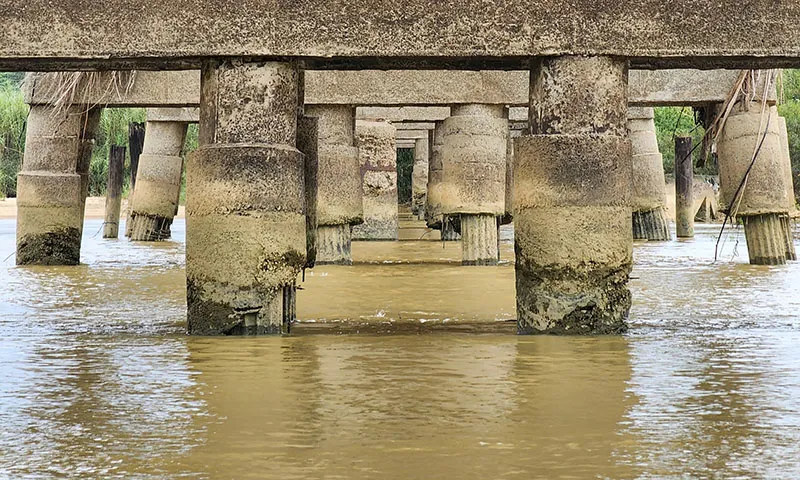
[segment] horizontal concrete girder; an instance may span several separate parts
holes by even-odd
[[[382,71],[306,71],[305,104],[384,105],[396,108],[377,108],[362,118],[382,118],[395,121],[404,120],[432,121],[443,119],[427,111],[425,115],[405,117],[417,105],[429,106],[474,103],[527,106],[529,99],[529,71],[406,71],[402,70]],[[645,71],[635,70],[630,72],[629,87],[629,103],[638,106],[681,105],[686,106],[723,102],[738,74],[736,70],[675,70]],[[136,73],[131,87],[110,85],[108,80],[97,80],[76,102],[111,106],[190,107],[199,106],[200,78],[198,71],[157,72],[141,71]],[[58,98],[59,87],[58,76],[37,74],[26,88],[26,102],[33,104],[47,104]]]
[[[198,68],[204,58],[233,57],[302,57],[311,68],[433,68],[523,68],[531,57],[562,55],[604,55],[630,57],[635,64],[659,67],[674,65],[708,68],[721,65],[739,68],[796,65],[800,54],[800,3],[792,1],[752,0],[745,5],[739,0],[718,0],[713,2],[585,0],[565,2],[518,0],[457,0],[439,3],[428,0],[276,1],[212,0],[188,3],[150,0],[97,0],[53,2],[49,0],[0,0],[3,34],[0,38],[0,70],[60,70],[88,68]]]
[[[397,130],[396,139],[401,140],[408,140],[425,139],[429,138],[429,130]]]

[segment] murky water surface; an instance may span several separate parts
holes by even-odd
[[[713,264],[714,229],[702,226],[695,241],[636,245],[630,334],[623,337],[593,338],[518,337],[507,334],[414,333],[420,324],[458,328],[485,324],[506,332],[514,313],[513,265],[466,269],[449,262],[459,259],[458,245],[427,241],[355,245],[356,267],[319,268],[307,275],[297,312],[304,323],[288,338],[188,338],[184,334],[184,223],[176,223],[174,241],[154,246],[95,238],[101,222],[89,221],[86,230],[82,266],[75,268],[15,268],[12,257],[0,265],[0,478],[386,478],[492,479],[496,478],[799,478],[800,466],[800,262],[784,267],[752,267],[731,256],[737,236],[730,237],[721,263]],[[14,251],[14,220],[1,220],[0,260]],[[354,330],[384,331],[381,335],[308,335],[344,322]],[[511,257],[510,232],[505,231],[504,257]]]

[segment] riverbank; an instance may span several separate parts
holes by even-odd
[[[105,197],[91,197],[87,198],[85,219],[100,219],[104,218],[105,212]],[[16,218],[17,212],[17,205],[16,198],[8,198],[4,199],[0,199],[0,219],[11,219]],[[128,203],[127,199],[123,199],[121,210],[123,218],[127,216]],[[178,214],[178,218],[183,218],[185,214],[185,210],[184,206],[180,206]]]

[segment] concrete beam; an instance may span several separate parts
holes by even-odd
[[[401,140],[413,140],[427,138],[429,137],[429,130],[397,130],[396,139]]]
[[[395,127],[398,131],[405,130],[433,130],[435,127],[435,123],[429,122],[392,122]]]
[[[384,119],[391,122],[413,121],[426,122],[440,121],[450,116],[450,106],[444,106],[435,107],[425,106],[413,106],[391,107],[369,106],[371,107],[358,107],[356,114],[357,119]]]
[[[305,104],[333,104],[385,106],[361,111],[363,118],[381,118],[392,121],[402,120],[433,121],[446,118],[444,109],[423,111],[419,106],[436,106],[474,103],[527,106],[529,94],[529,73],[525,71],[376,71],[306,71]],[[199,105],[200,80],[199,71],[167,72],[143,72],[136,72],[131,88],[125,80],[113,85],[108,78],[101,80],[94,78],[87,88],[75,89],[84,92],[75,102],[115,107],[130,106],[169,107],[195,107]],[[738,74],[736,70],[684,70],[642,71],[630,71],[629,88],[629,103],[634,106],[699,105],[723,101]],[[48,104],[58,97],[61,86],[58,75],[34,75],[26,87],[26,101],[31,104]]]
[[[0,38],[0,70],[61,70],[94,68],[143,69],[198,68],[203,59],[224,57],[301,58],[312,68],[402,68],[491,69],[525,68],[532,57],[570,55],[630,57],[634,65],[696,67],[730,66],[738,68],[797,65],[800,54],[800,3],[791,1],[750,0],[744,9],[741,0],[694,2],[575,0],[556,4],[547,1],[513,0],[456,0],[444,3],[427,0],[354,0],[347,2],[212,0],[191,3],[149,0],[97,0],[54,2],[47,0],[0,0],[0,9],[4,33]]]

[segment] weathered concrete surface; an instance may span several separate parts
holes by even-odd
[[[425,220],[425,214],[427,191],[427,186],[429,174],[430,140],[429,142],[430,133],[426,131],[426,137],[417,139],[416,138],[414,152],[414,160],[412,174],[412,212],[419,220]]]
[[[503,215],[505,208],[506,158],[508,127],[503,106],[494,105],[462,105],[453,108],[452,116],[443,122],[441,206],[443,214],[484,214]]]
[[[666,241],[671,239],[671,235],[666,217],[665,177],[663,167],[663,158],[659,152],[654,121],[654,113],[652,108],[629,108],[628,115],[628,131],[632,147],[633,187],[632,196],[632,214],[633,236],[634,240]]]
[[[530,76],[528,71],[482,71],[476,72],[454,71],[367,70],[363,71],[306,71],[305,76],[305,104],[372,105],[358,110],[358,119],[384,119],[390,121],[407,121],[430,122],[447,118],[450,112],[448,107],[427,108],[422,106],[479,103],[520,106],[511,110],[509,118],[513,120],[527,119]],[[630,71],[629,103],[636,106],[699,105],[724,101],[739,72],[733,70],[665,70],[661,71]],[[113,106],[173,106],[198,107],[200,94],[200,75],[198,71],[170,71],[162,72],[138,71],[131,87],[110,85],[110,79],[87,81],[78,90],[84,92],[76,98],[76,102]],[[37,74],[30,76],[25,88],[26,102],[32,104],[50,104],[60,89],[58,76]]]
[[[363,223],[363,191],[358,151],[354,145],[355,139],[355,109],[351,106],[317,106],[306,107],[305,116],[317,118],[318,133],[317,168],[317,218],[318,226],[316,264],[351,264],[350,247],[351,237],[350,226]]]
[[[358,150],[355,146],[355,127],[354,108],[350,106],[308,106],[305,112],[305,116],[317,118],[318,130],[318,175],[317,215],[319,225],[359,224],[363,222],[362,186]]]
[[[131,197],[128,236],[135,241],[160,241],[169,238],[171,233],[170,228],[178,206],[183,170],[182,150],[184,146],[187,129],[187,123],[179,121],[159,121],[155,119],[168,116],[156,109],[149,109],[143,150],[139,160],[137,182]]]
[[[486,65],[523,68],[530,57],[550,55],[602,55],[632,57],[635,64],[664,66],[694,64],[699,66],[719,64],[747,66],[783,64],[786,57],[800,58],[800,34],[795,27],[800,21],[800,5],[791,2],[777,4],[770,0],[753,0],[744,9],[741,2],[730,0],[693,4],[690,16],[682,6],[655,0],[632,2],[577,0],[562,4],[516,0],[492,1],[464,0],[436,3],[425,0],[410,0],[399,3],[371,0],[357,0],[344,4],[336,2],[279,2],[211,1],[191,4],[146,0],[108,0],[82,4],[33,0],[26,2],[3,0],[0,9],[5,32],[0,43],[0,69],[57,69],[97,66],[130,68],[199,67],[203,57],[305,57],[309,69],[315,65],[352,66],[361,58],[377,67],[442,65],[451,68],[474,68]]]
[[[395,128],[386,121],[375,121],[361,120],[356,122],[356,142],[358,147],[363,186],[364,223],[353,227],[352,234],[353,240],[398,240],[398,205]]]
[[[442,229],[442,202],[441,198],[442,194],[442,154],[443,136],[444,130],[442,121],[437,121],[433,135],[433,139],[430,150],[429,167],[427,185],[426,204],[425,209],[426,223],[429,228]]]
[[[27,125],[26,148],[22,169],[18,176],[17,201],[18,208],[16,233],[17,237],[16,264],[21,265],[77,265],[80,261],[80,252],[88,168],[86,151],[91,147],[93,134],[86,130],[97,126],[96,112],[87,111],[80,107],[72,107],[56,112],[47,107],[33,106],[30,112]]]
[[[627,67],[625,62],[608,58],[564,57],[541,61],[533,70],[531,93],[531,136],[523,136],[515,141],[514,204],[518,328],[520,333],[605,334],[624,332],[631,300],[627,284],[632,262],[631,201],[631,152],[626,130],[627,110]]]
[[[788,187],[792,177],[787,175],[785,160],[785,146],[781,134],[781,124],[776,107],[766,107],[762,115],[762,104],[740,100],[727,120],[717,145],[722,199],[729,212],[742,219],[745,229],[750,264],[771,265],[784,264],[791,255],[787,244],[783,218],[795,209],[793,191]],[[758,144],[760,152],[753,163],[753,156]]]
[[[497,216],[490,214],[461,214],[460,219],[462,250],[462,265],[469,266],[486,266],[497,265],[499,258],[498,229]]]
[[[200,148],[189,157],[187,169],[187,247],[186,251],[188,326],[190,334],[203,335],[238,334],[265,334],[287,332],[293,317],[296,276],[306,263],[307,239],[306,233],[305,164],[303,155],[295,148],[299,99],[299,72],[296,64],[279,62],[247,63],[236,61],[209,62],[204,72],[202,117],[200,127]],[[259,101],[242,102],[243,97]]]

